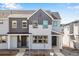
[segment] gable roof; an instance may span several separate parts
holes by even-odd
[[[54,17],[54,19],[61,19],[61,18],[58,12],[51,12],[52,17]]]
[[[48,13],[55,19],[61,19],[61,18],[58,12],[57,12],[45,11]]]
[[[11,18],[27,18],[31,16],[31,14],[12,14],[7,17]]]
[[[32,16],[36,13],[41,10],[42,11],[46,14],[52,19],[61,19],[58,12],[53,12],[47,11],[40,9],[36,11],[28,18],[32,17]]]
[[[42,11],[46,14],[52,19],[53,19],[47,12],[41,9],[40,9],[36,11],[29,17],[29,18],[33,16],[33,15],[39,11]]]

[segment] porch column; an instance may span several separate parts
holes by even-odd
[[[60,34],[58,37],[59,45],[58,45],[61,50],[62,48],[62,36]]]
[[[10,35],[8,35],[8,49],[10,49]]]
[[[57,37],[57,48],[59,48],[59,36],[55,36]]]
[[[31,49],[31,33],[29,36],[29,49]]]
[[[21,35],[19,35],[19,39],[21,40]]]
[[[31,47],[31,43],[32,35],[30,33],[29,38],[29,55],[31,55],[31,51],[30,53],[31,49],[30,51]]]
[[[21,35],[19,35],[19,39],[21,40]],[[19,47],[21,47],[21,42],[18,43],[20,43]]]

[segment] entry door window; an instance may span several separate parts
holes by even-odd
[[[21,47],[21,41],[20,36],[17,36],[17,46],[20,47]]]
[[[57,37],[56,36],[52,36],[52,46],[56,46],[57,44]]]
[[[21,46],[26,46],[26,36],[21,36]]]

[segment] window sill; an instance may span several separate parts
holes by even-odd
[[[22,29],[26,29],[28,27],[22,27]]]
[[[49,44],[47,43],[32,43],[35,44]]]

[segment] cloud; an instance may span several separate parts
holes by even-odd
[[[18,9],[22,9],[22,6],[20,4],[12,3],[2,3],[1,5],[0,3],[0,8],[3,9],[8,9],[13,10],[16,9],[14,10]]]
[[[75,6],[71,6],[67,7],[69,9],[75,10],[79,10],[79,5]]]

